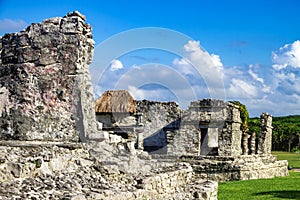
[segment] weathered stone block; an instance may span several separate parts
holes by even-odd
[[[109,137],[109,133],[104,131],[100,131],[102,132],[94,133],[90,134],[88,139],[91,140],[92,140],[96,141],[101,142],[105,140],[107,140],[111,137]]]
[[[93,90],[91,86],[88,65],[91,61],[93,54],[93,47],[94,43],[91,37],[91,30],[90,26],[85,24],[83,15],[77,12],[67,14],[64,18],[54,18],[46,20],[39,24],[31,24],[26,30],[19,33],[10,34],[6,34],[0,41],[2,48],[1,52],[0,83],[0,87],[6,87],[8,92],[8,100],[5,106],[2,110],[0,137],[2,139],[70,141],[84,141],[87,134],[95,133],[97,131],[94,108]]]

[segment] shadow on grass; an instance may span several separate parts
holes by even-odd
[[[288,191],[274,191],[264,192],[256,193],[253,195],[258,196],[262,196],[266,195],[270,196],[270,195],[274,198],[292,199],[300,199],[300,190],[292,190]]]

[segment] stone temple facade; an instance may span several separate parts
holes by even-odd
[[[277,161],[276,157],[271,154],[272,128],[272,116],[266,113],[261,114],[261,132],[249,134],[242,131],[239,107],[229,102],[225,102],[220,100],[206,99],[201,100],[192,102],[187,110],[180,110],[175,103],[166,103],[142,101],[137,101],[137,111],[144,113],[143,118],[143,122],[147,131],[144,136],[144,141],[145,149],[158,158],[174,157],[189,163],[193,166],[195,172],[201,178],[207,178],[218,181],[239,180],[263,178],[269,178],[277,176],[284,176],[288,175],[287,166],[287,161]],[[161,124],[160,129],[155,125]]]
[[[204,100],[191,102],[189,109],[183,112],[179,123],[176,124],[180,127],[173,127],[176,129],[167,128],[167,153],[178,155],[190,155],[197,156],[202,155],[225,156],[236,156],[241,154],[241,139],[242,134],[239,107],[227,102],[216,100],[206,99]]]

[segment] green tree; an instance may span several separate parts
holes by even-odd
[[[278,150],[291,151],[294,147],[299,146],[300,146],[300,116],[287,116],[283,117],[273,117],[273,142],[272,140],[273,146],[273,150]]]
[[[260,118],[250,118],[248,122],[248,130],[250,134],[254,132],[255,132],[257,136],[260,134]]]

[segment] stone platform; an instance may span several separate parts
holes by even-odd
[[[288,176],[288,163],[286,160],[282,160],[278,161],[276,156],[272,155],[246,155],[242,156],[234,157],[212,156],[185,156],[179,160],[187,162],[192,166],[195,173],[198,178],[203,179],[208,179],[216,181],[221,181],[244,180],[256,179],[267,178],[271,178],[283,176]]]

